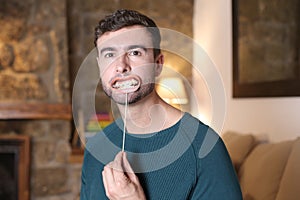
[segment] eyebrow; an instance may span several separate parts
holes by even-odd
[[[127,50],[137,49],[139,48],[144,50],[146,53],[147,49],[144,45],[131,45],[129,46],[128,46],[126,50],[129,51]],[[103,52],[110,51],[117,51],[117,48],[113,47],[105,47],[100,50],[100,54],[103,54]]]
[[[110,47],[105,47],[101,49],[100,52],[101,54],[106,51],[116,51],[116,48]]]
[[[145,46],[141,45],[131,45],[126,49],[128,50],[137,49],[138,48],[143,49],[146,53],[147,49]]]

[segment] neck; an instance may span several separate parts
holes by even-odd
[[[163,101],[158,95],[155,90],[146,97],[138,102],[133,104],[129,104],[127,107],[126,118],[125,116],[125,105],[118,105],[121,114],[124,121],[126,119],[126,128],[128,132],[132,133],[141,134],[157,132],[167,128],[175,124],[182,116],[182,112],[171,106]]]

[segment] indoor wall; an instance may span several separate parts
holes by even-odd
[[[300,127],[299,123],[300,113],[300,97],[248,98],[233,98],[232,95],[232,24],[232,7],[231,0],[209,0],[196,0],[194,10],[194,39],[204,48],[219,71],[224,83],[224,88],[226,92],[226,108],[227,112],[222,133],[230,130],[245,133],[252,133],[266,137],[272,141],[278,141],[292,139],[300,136]],[[210,110],[204,115],[210,115]],[[194,84],[197,84],[197,79]]]

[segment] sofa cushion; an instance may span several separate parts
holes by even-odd
[[[276,200],[299,200],[300,198],[300,193],[299,189],[300,183],[300,138],[299,138],[294,142],[291,153],[287,161],[287,165],[286,165],[282,179],[280,184],[280,188],[278,192]]]
[[[229,131],[231,132],[226,132],[222,137],[226,146],[233,163],[235,167],[237,171],[238,169],[248,154],[253,148],[255,145],[255,138],[253,135],[249,134],[241,134],[234,132]]]
[[[289,156],[293,142],[291,141],[286,141],[278,143],[270,144],[258,144],[252,151],[241,166],[238,174],[240,179],[240,183],[244,198],[244,200],[262,199],[265,200],[272,200],[276,199],[277,192],[278,192],[281,179]]]

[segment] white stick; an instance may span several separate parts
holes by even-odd
[[[122,148],[122,152],[124,152],[125,148],[125,142],[126,128],[127,113],[128,99],[128,95],[126,92],[125,105],[124,117],[123,122],[124,122],[123,133],[123,137]]]

